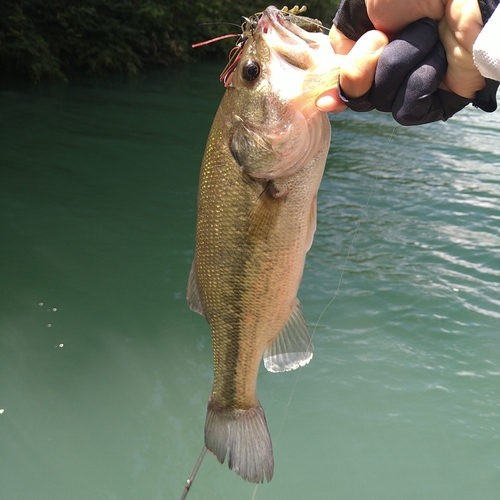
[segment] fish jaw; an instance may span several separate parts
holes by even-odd
[[[331,45],[328,35],[321,33],[312,33],[304,30],[289,20],[283,13],[274,6],[270,6],[263,12],[258,24],[258,29],[262,34],[271,56],[269,63],[273,73],[271,77],[273,89],[285,100],[292,101],[304,107],[313,107],[316,98],[326,90],[337,87],[338,83],[339,69],[344,56],[335,53]]]

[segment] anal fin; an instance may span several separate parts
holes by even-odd
[[[271,372],[280,372],[293,370],[305,365],[313,358],[313,348],[312,339],[305,319],[300,309],[301,305],[297,298],[296,304],[287,323],[276,339],[265,349],[263,356],[265,368]]]

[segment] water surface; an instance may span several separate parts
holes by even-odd
[[[193,254],[198,171],[206,137],[223,90],[217,80],[220,65],[196,65],[137,77],[79,81],[68,85],[12,86],[0,92],[0,269],[2,284],[0,291],[0,475],[2,497],[11,500],[178,499],[203,445],[203,426],[212,377],[210,334],[205,320],[187,309],[185,287]],[[312,363],[299,372],[271,374],[262,369],[257,386],[274,442],[276,467],[273,482],[254,488],[207,454],[188,499],[299,499],[312,498],[390,500],[497,500],[500,487],[500,117],[469,108],[448,122],[413,128],[397,127],[386,115],[345,113],[332,117],[332,145],[319,197],[317,237],[309,254],[299,296],[314,334],[315,354]]]

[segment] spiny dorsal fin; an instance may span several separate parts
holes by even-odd
[[[280,372],[293,370],[305,365],[313,358],[313,348],[312,339],[304,317],[300,309],[301,305],[297,298],[296,304],[287,323],[276,339],[265,349],[263,356],[265,368],[271,372]]]

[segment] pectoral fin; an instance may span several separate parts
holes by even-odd
[[[305,365],[313,358],[313,348],[312,339],[304,317],[300,309],[301,305],[298,300],[286,325],[276,339],[265,350],[263,356],[265,368],[271,372],[280,372],[293,370]]]
[[[193,261],[191,269],[188,280],[187,291],[187,299],[188,305],[190,309],[204,316],[205,316],[202,305],[197,284],[196,280],[195,265],[194,259]]]

